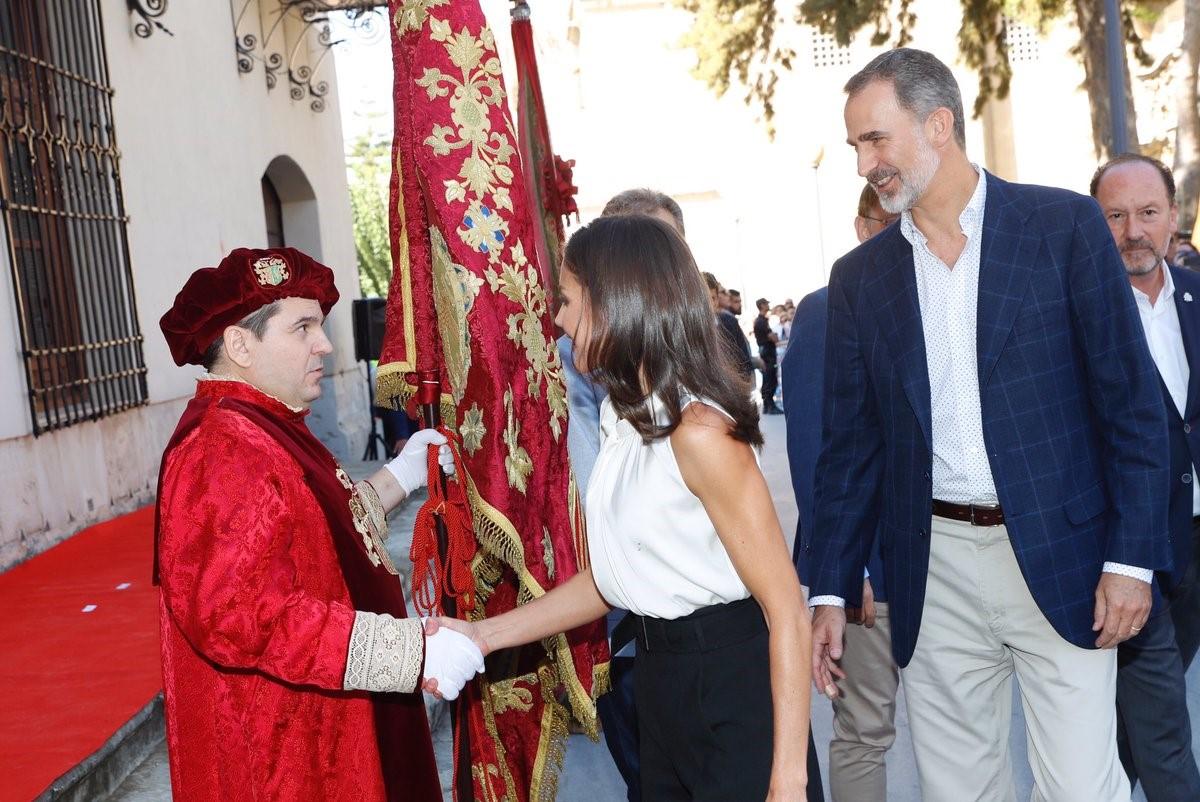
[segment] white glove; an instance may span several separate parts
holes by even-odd
[[[424,429],[417,432],[410,437],[399,455],[385,465],[386,469],[391,473],[407,496],[419,487],[426,486],[428,479],[427,456],[427,446],[432,445],[439,445],[438,461],[446,475],[453,475],[455,471],[452,454],[448,446],[446,437],[435,429]]]
[[[484,669],[483,655],[471,639],[461,633],[442,627],[432,635],[427,635],[425,639],[425,662],[424,679],[437,681],[437,692],[446,700],[455,700],[464,685],[478,673],[482,673]]]

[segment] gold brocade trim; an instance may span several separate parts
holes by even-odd
[[[396,217],[398,224],[397,246],[393,255],[394,274],[400,281],[391,281],[389,293],[394,292],[398,282],[401,305],[401,316],[404,328],[404,354],[401,360],[378,366],[377,377],[381,376],[385,369],[401,374],[416,371],[416,342],[412,284],[410,247],[408,242],[407,219],[404,197],[404,170],[401,154],[397,153],[393,163],[393,168],[398,187],[396,207]]]
[[[553,669],[543,665],[538,671],[544,706],[540,729],[540,739],[533,770],[529,798],[531,802],[554,802],[557,795],[559,779],[565,757],[566,741],[569,735],[567,710],[554,698],[553,689],[558,683]]]
[[[569,473],[568,490],[568,514],[573,537],[573,542],[578,570],[582,571],[590,567],[590,556],[587,545],[586,536],[586,522],[584,518],[581,494],[577,482],[574,470],[572,468]]]
[[[484,280],[455,262],[439,229],[432,225],[429,229],[431,248],[433,288],[435,308],[447,377],[455,403],[460,403],[463,399],[472,362],[471,341],[468,318]]]
[[[517,604],[521,605],[544,595],[546,591],[529,571],[525,562],[524,546],[515,528],[505,515],[483,499],[469,474],[464,471],[465,484],[472,511],[474,529],[480,546],[509,566],[518,578]],[[594,686],[590,694],[584,688],[576,672],[570,647],[565,634],[560,633],[541,641],[552,657],[567,691],[572,714],[593,741],[599,737],[595,700],[599,694]]]
[[[494,701],[489,687],[485,684],[480,693],[481,705],[484,715],[484,725],[492,740],[495,747],[497,760],[506,789],[504,797],[505,802],[519,798],[515,791],[516,785],[509,768],[506,756],[506,752],[495,721]],[[485,778],[477,775],[478,766],[472,766],[472,775],[480,780],[486,797],[492,791],[490,782],[481,782]],[[494,765],[486,764],[487,774],[493,774]]]

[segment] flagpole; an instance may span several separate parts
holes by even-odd
[[[452,741],[457,747],[454,764],[458,774],[454,783],[457,802],[474,802],[474,789],[469,732],[465,718],[460,718],[461,696],[450,703]],[[438,371],[418,371],[418,404],[424,428],[435,429],[442,424],[440,407],[441,383]],[[441,514],[434,512],[434,519],[439,560],[438,565],[445,565],[448,558],[449,543],[446,525]],[[457,617],[457,603],[449,588],[443,582],[442,608],[444,615],[453,618]],[[437,478],[441,486],[443,499],[445,496],[447,477],[439,470]]]

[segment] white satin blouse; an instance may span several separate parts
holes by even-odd
[[[592,573],[599,592],[609,604],[642,615],[669,620],[685,616],[702,607],[742,600],[749,596],[699,498],[688,489],[678,467],[669,437],[646,445],[631,424],[617,416],[607,397],[600,407],[601,447],[588,484],[585,508]],[[700,397],[683,392],[681,402],[684,408],[693,403],[703,403],[727,415],[720,407]],[[665,421],[665,412],[656,396],[648,400],[658,421]]]

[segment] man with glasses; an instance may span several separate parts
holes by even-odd
[[[847,629],[842,666],[847,676],[838,682],[840,693],[833,699],[834,721],[829,757],[830,785],[833,801],[882,802],[887,798],[884,755],[895,740],[895,703],[899,677],[892,655],[889,619],[877,542],[864,570],[862,607],[847,609],[848,622],[859,625]],[[828,289],[824,287],[806,296],[796,308],[791,337],[797,342],[785,352],[781,367],[789,462],[799,518],[793,556],[802,583],[807,587],[813,530],[813,503],[816,464],[821,444],[821,416],[812,412],[822,408]],[[873,188],[867,183],[860,194],[854,226],[860,243],[871,239],[900,217],[884,212]]]

